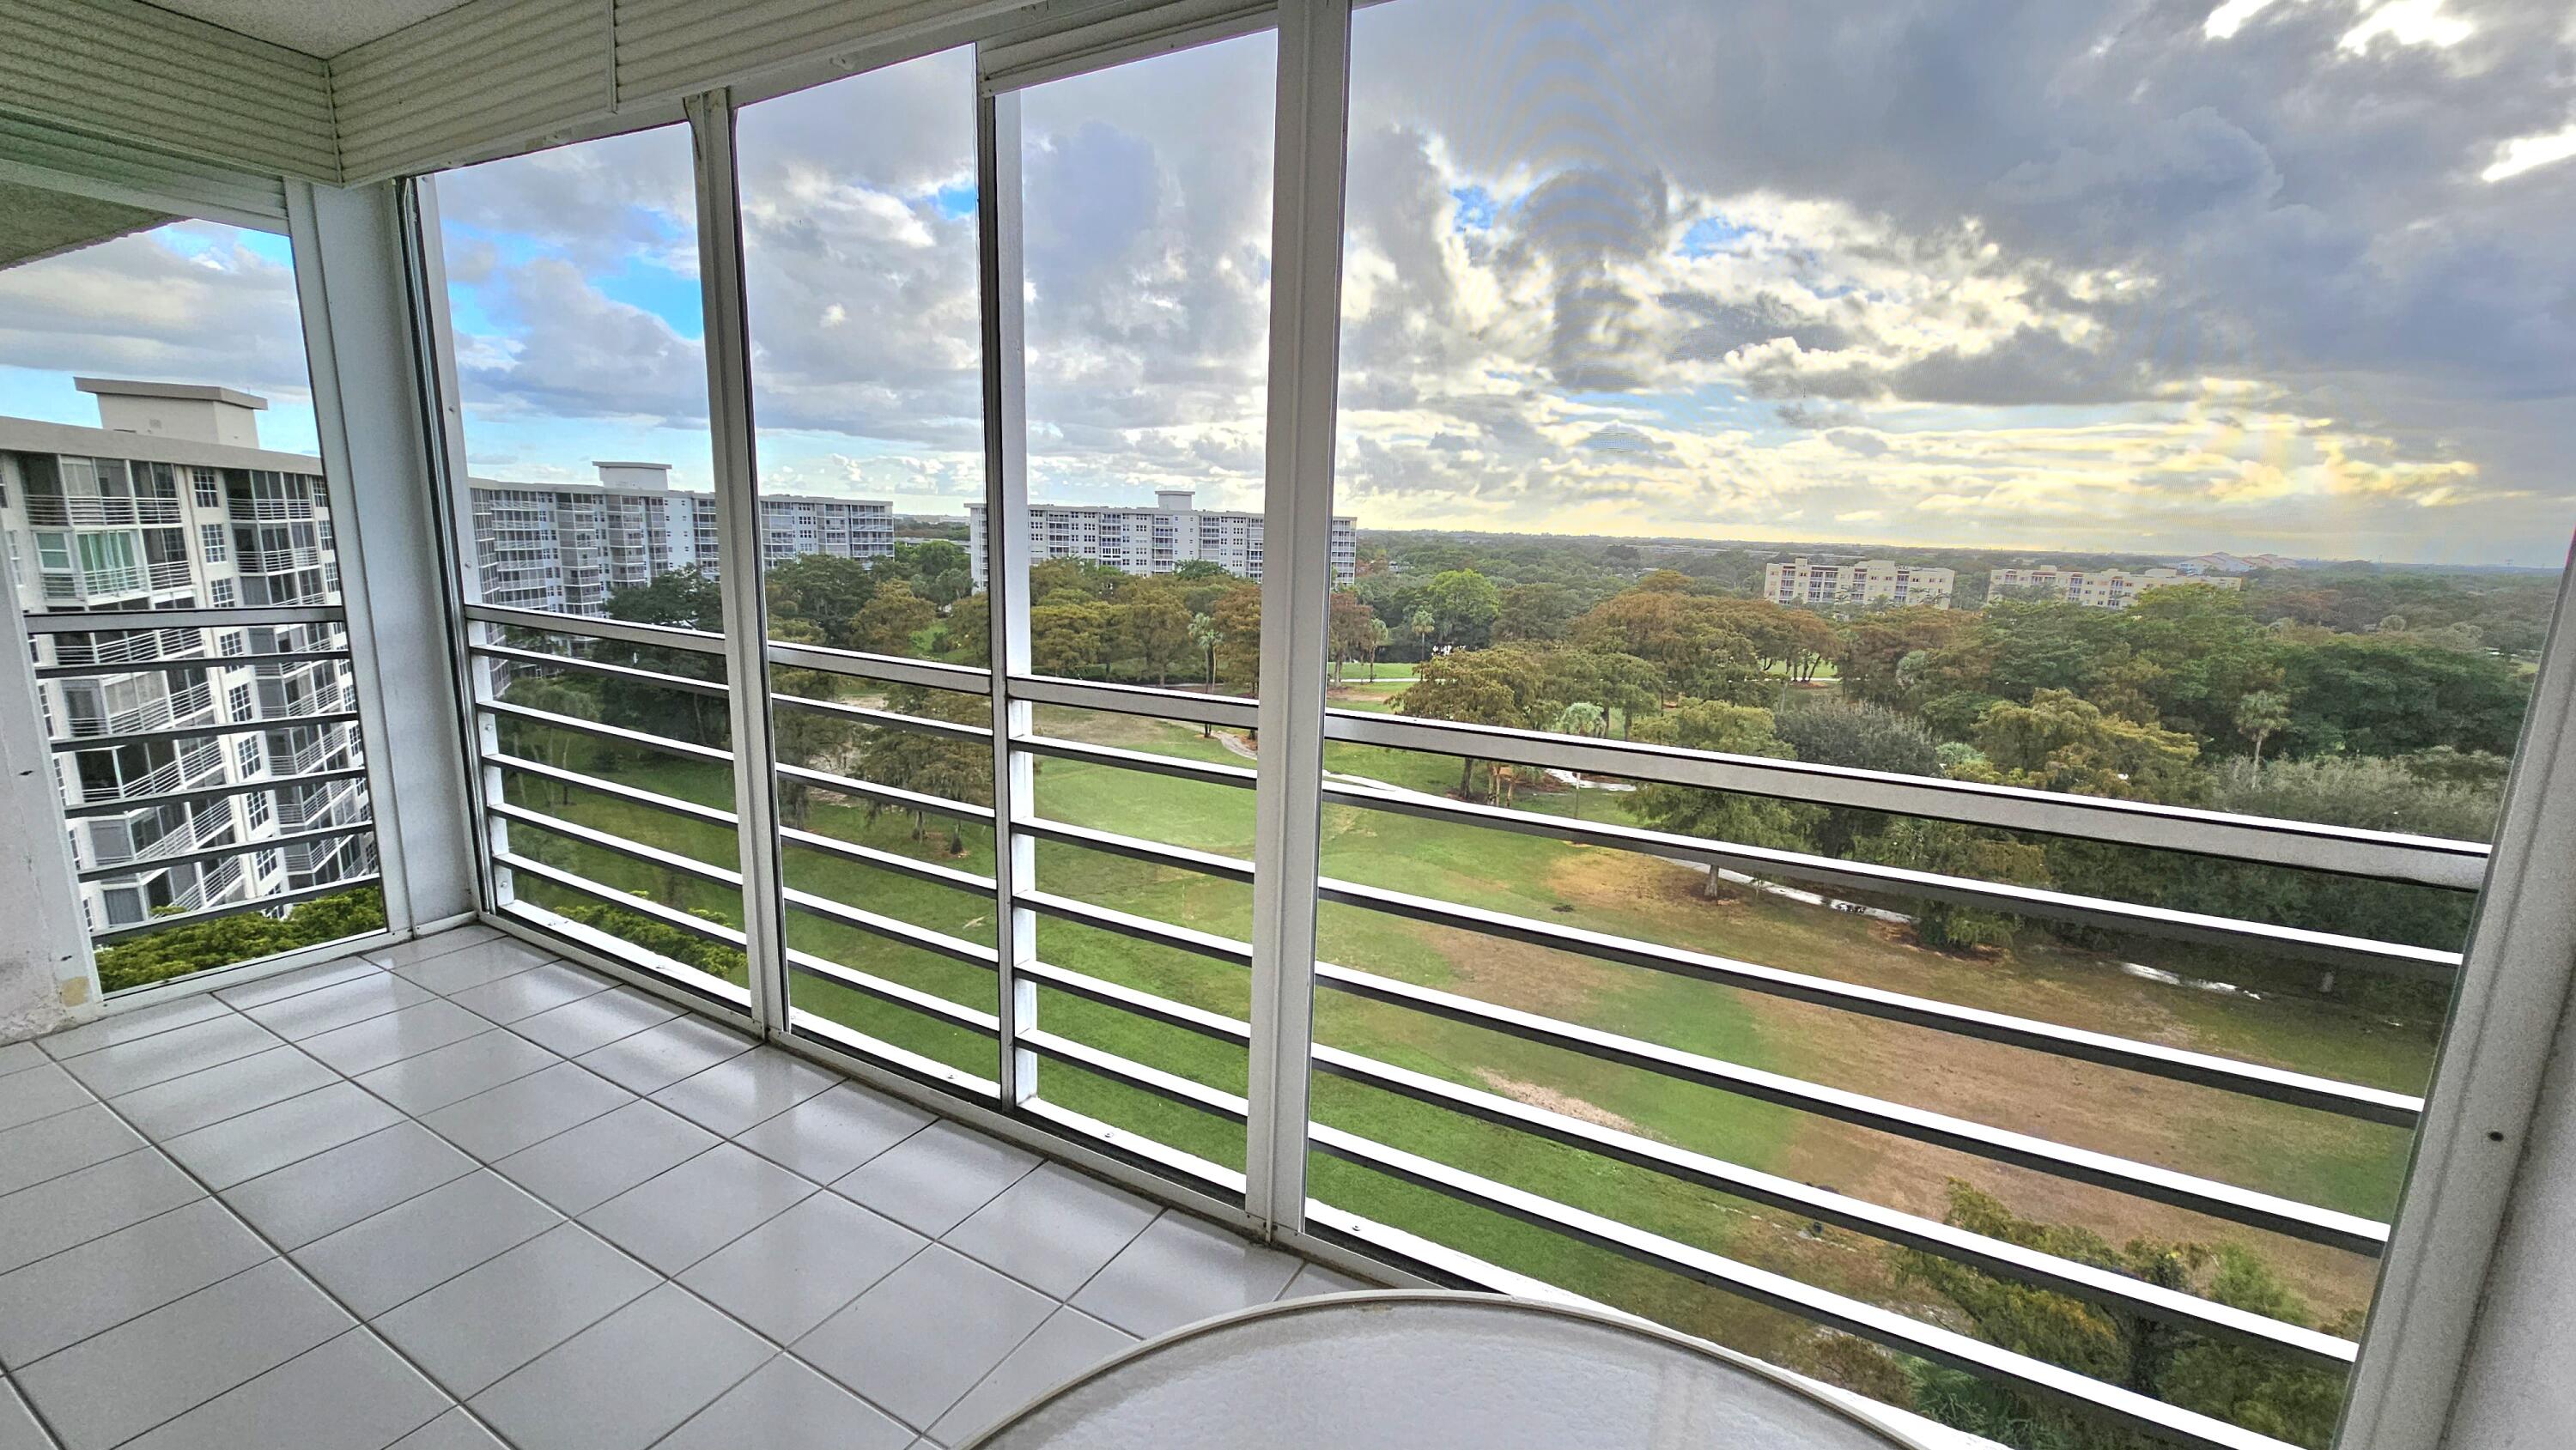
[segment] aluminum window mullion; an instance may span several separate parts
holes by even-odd
[[[1257,723],[1263,752],[1257,779],[1246,1207],[1270,1231],[1300,1231],[1304,1223],[1320,837],[1332,503],[1349,72],[1351,0],[1286,0],[1279,9],[1260,677]]]
[[[1013,829],[1034,796],[1034,761],[1011,743],[1034,729],[1034,706],[1012,691],[1010,676],[1029,672],[1031,656],[1026,583],[1029,567],[1023,232],[1022,133],[1019,95],[979,93],[976,106],[980,307],[986,476],[986,587],[989,636],[997,995],[997,1091],[1003,1104],[1016,1107],[1037,1096],[1038,1057],[1020,1044],[1036,1020],[1036,989],[1017,969],[1035,956],[1036,920],[1018,901],[1036,883],[1035,839]]]
[[[498,860],[507,850],[507,828],[483,807],[501,798],[501,774],[485,757],[501,754],[498,718],[478,707],[489,704],[484,672],[469,653],[477,626],[468,617],[478,572],[472,549],[470,485],[435,178],[422,176],[401,183],[406,204],[398,208],[407,259],[415,367],[423,409],[420,425],[436,496],[430,511],[438,538],[447,617],[448,668],[454,689],[470,838],[476,851],[475,876],[484,910],[497,914],[506,903],[510,877]]]
[[[693,143],[709,416],[718,510],[720,570],[732,748],[747,972],[753,1016],[768,1033],[787,1031],[788,1003],[774,745],[766,652],[767,622],[738,186],[733,107],[729,92],[717,89],[685,102]]]

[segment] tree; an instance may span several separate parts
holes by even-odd
[[[1106,665],[1114,611],[1108,606],[1092,601],[1078,599],[1067,602],[1052,602],[1029,609],[1031,665],[1040,674],[1072,677]]]
[[[1980,1340],[2296,1444],[2321,1448],[2331,1439],[2343,1397],[2343,1374],[2123,1310],[2082,1301],[1920,1251],[1901,1251],[1897,1257],[1901,1277],[1937,1292],[1959,1308]],[[2315,1326],[2306,1307],[2256,1254],[2239,1246],[2137,1239],[2117,1248],[2088,1229],[2021,1218],[1996,1197],[1953,1179],[1946,1221],[1956,1227],[2296,1325],[2357,1337],[2358,1311],[2333,1325]],[[1946,1424],[2020,1447],[2144,1450],[2156,1442],[2110,1427],[2052,1401],[1924,1365],[1915,1370],[1914,1408]]]
[[[1528,728],[1534,725],[1533,713],[1542,699],[1542,677],[1533,658],[1513,651],[1461,651],[1432,658],[1422,665],[1416,682],[1395,702],[1399,712],[1412,716],[1466,723]],[[1458,795],[1470,795],[1475,758],[1463,757]]]
[[[1937,776],[1942,773],[1936,742],[1918,720],[1876,704],[1817,701],[1777,713],[1774,732],[1802,760],[1849,768],[1907,775]],[[1840,856],[1850,850],[1857,836],[1879,824],[1879,813],[1829,806],[1818,829],[1818,849],[1825,855]]]
[[[578,720],[597,722],[601,711],[596,693],[557,676],[533,675],[514,682],[507,692],[509,702]],[[569,769],[576,751],[586,748],[586,740],[571,730],[545,729],[542,735],[544,761],[558,769]],[[558,804],[570,800],[571,786],[553,781],[551,794]]]
[[[975,805],[991,804],[991,752],[974,742],[950,739],[914,729],[870,728],[860,742],[856,758],[861,779],[915,793]],[[980,698],[908,685],[890,686],[887,696],[889,708],[897,713],[969,723],[981,723],[986,707]],[[908,807],[912,820],[911,839],[921,841],[927,836],[927,817],[937,811],[933,806]],[[948,855],[964,855],[963,819],[958,818],[949,833]]]
[[[1731,843],[1794,850],[1806,850],[1817,809],[1768,798],[1683,786],[1655,784],[1640,788],[1631,799],[1637,817],[1657,829]],[[1705,752],[1787,758],[1793,753],[1773,732],[1773,712],[1756,707],[1688,699],[1676,710],[1639,724],[1632,734],[1638,739]],[[1713,869],[1707,876],[1706,891],[1712,897],[1722,894],[1720,879]]]
[[[1193,645],[1205,653],[1208,690],[1212,692],[1216,689],[1216,650],[1221,634],[1213,618],[1203,612],[1191,616],[1189,630]]]
[[[1582,612],[1579,598],[1571,588],[1557,582],[1511,585],[1501,590],[1499,610],[1493,624],[1493,638],[1499,642],[1524,641],[1552,641],[1564,638],[1573,617]]]
[[[1212,560],[1194,559],[1180,562],[1170,576],[1184,582],[1195,583],[1228,580],[1233,577],[1222,565]]]
[[[846,718],[827,712],[787,706],[773,711],[772,727],[777,756],[781,762],[839,773],[844,771],[844,761],[862,730]],[[835,700],[843,693],[847,677],[831,672],[772,665],[770,688],[781,699]],[[813,786],[783,774],[777,782],[781,813],[787,825],[803,829],[809,819]],[[812,643],[821,631],[801,620],[772,621],[772,638],[791,643]]]
[[[1381,651],[1393,642],[1393,633],[1385,620],[1372,614],[1369,624],[1369,637],[1367,643],[1367,651],[1370,668],[1370,678],[1373,683],[1378,677],[1377,669]]]
[[[2275,691],[2259,690],[2245,694],[2238,700],[2233,713],[2233,723],[2237,731],[2252,743],[2252,763],[2259,768],[2264,743],[2272,735],[2292,723],[2289,699]]]
[[[1177,590],[1167,587],[1139,587],[1117,614],[1117,647],[1123,655],[1139,660],[1158,686],[1167,685],[1171,667],[1190,658],[1193,647],[1193,617],[1178,597]]]
[[[2052,884],[2045,849],[1998,832],[1952,822],[1896,817],[1875,833],[1857,836],[1850,848],[1859,859],[1922,872],[2045,887]],[[2010,946],[2018,920],[2014,916],[1987,908],[1927,898],[1914,905],[1916,939],[1925,946],[1946,952]]]
[[[1438,622],[1434,614],[1427,607],[1411,611],[1406,620],[1406,633],[1417,649],[1417,658],[1427,658],[1431,642],[1438,632]]]
[[[771,566],[764,577],[764,587],[774,635],[780,622],[799,622],[812,627],[816,641],[839,648],[855,649],[851,625],[875,595],[879,581],[865,562],[818,553],[799,555]]]
[[[990,637],[989,596],[981,591],[964,596],[953,605],[941,629],[941,653],[958,662],[978,666],[987,665],[990,655]]]
[[[2402,754],[2447,745],[2459,750],[2511,754],[2528,700],[2529,685],[2511,661],[2480,653],[2473,654],[2401,636],[2337,636],[2289,648],[2284,655],[2284,684],[2299,706],[2294,720],[2282,731],[2284,753],[2304,755],[2339,751],[2378,755]]]
[[[1500,593],[1492,581],[1474,570],[1456,569],[1434,575],[1426,589],[1426,606],[1435,618],[1440,642],[1455,647],[1480,647],[1490,639],[1492,625],[1500,610]]]
[[[1354,591],[1336,589],[1330,596],[1328,623],[1328,638],[1337,682],[1342,676],[1346,663],[1372,653],[1376,616]]]
[[[1261,592],[1259,584],[1246,581],[1231,588],[1217,600],[1210,616],[1216,628],[1217,638],[1214,656],[1217,677],[1240,694],[1257,693],[1261,626]]]
[[[646,584],[622,586],[611,591],[604,606],[608,617],[619,621],[654,624],[711,632],[723,631],[723,601],[720,583],[694,565],[664,574]]]
[[[1975,730],[1974,743],[2010,783],[2114,798],[2183,803],[2197,795],[2201,777],[2193,767],[2200,750],[2189,736],[2115,716],[2065,690],[2049,689],[2035,692],[2029,705],[1997,704],[1987,711]]]
[[[914,637],[937,622],[937,610],[930,602],[917,596],[907,582],[897,579],[883,584],[849,624],[850,648],[877,654],[905,656],[916,652]]]

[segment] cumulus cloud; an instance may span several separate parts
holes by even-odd
[[[2576,454],[2576,166],[2562,164],[2576,99],[2576,35],[2557,0],[1946,0],[1819,14],[1797,0],[1645,0],[1610,8],[1483,0],[1394,0],[1356,15],[1341,349],[1339,506],[1370,524],[1974,544],[2534,559],[2565,539]],[[1256,35],[1033,89],[1022,100],[1031,464],[1041,495],[1131,501],[1176,484],[1237,508],[1258,503],[1266,416],[1273,42]],[[945,507],[980,490],[982,432],[970,62],[956,52],[749,107],[741,125],[749,304],[765,479]],[[704,414],[703,360],[691,316],[695,225],[685,137],[667,130],[519,158],[441,179],[475,450],[578,471],[589,448],[689,447]],[[190,365],[257,382],[275,354],[198,330]],[[8,306],[10,352],[42,355],[48,298]],[[94,286],[178,287],[166,257],[123,260]],[[189,328],[139,327],[166,348]],[[214,281],[196,313],[225,316]]]

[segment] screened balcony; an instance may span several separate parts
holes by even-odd
[[[20,950],[0,972],[0,1446],[965,1445],[1015,1407],[1139,1340],[1284,1296],[1436,1285],[1608,1308],[1769,1366],[1917,1444],[2021,1450],[2421,1450],[2553,1443],[2567,1419],[2568,981],[2576,969],[2564,490],[2552,409],[2576,352],[2562,308],[2441,332],[2506,289],[2574,286],[2544,216],[2575,173],[2530,119],[2569,98],[2564,35],[2501,11],[2224,4],[2170,27],[1939,17],[1825,28],[1754,5],[1481,6],[1455,0],[576,7],[547,0],[360,5],[300,18],[224,5],[37,2],[1,15],[0,191],[27,220],[0,271],[0,401],[0,511],[14,587],[0,729],[23,846],[0,889]],[[225,102],[100,95],[93,42]]]

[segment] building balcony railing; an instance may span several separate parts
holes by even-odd
[[[67,737],[86,740],[175,727],[211,710],[214,702],[211,687],[201,682],[172,690],[168,694],[133,707],[97,715],[68,713],[66,723]]]
[[[42,593],[47,600],[79,601],[122,598],[140,593],[144,590],[145,573],[136,565],[93,570],[42,572]]]
[[[183,560],[156,562],[148,566],[148,586],[156,590],[186,588],[194,583],[193,571],[189,563]]]
[[[119,497],[72,497],[33,495],[23,500],[28,522],[35,527],[116,527],[156,524],[173,524],[181,521],[181,506],[176,499]]]
[[[194,628],[169,630],[120,632],[104,638],[83,641],[65,637],[56,639],[53,662],[62,665],[108,664],[158,661],[203,655],[204,649],[203,634]]]
[[[318,547],[303,546],[284,549],[243,551],[238,555],[240,571],[247,573],[281,573],[320,567],[321,560]]]
[[[296,500],[269,498],[252,499],[236,497],[228,502],[228,514],[234,520],[272,522],[309,520],[316,517],[316,507],[310,499]]]

